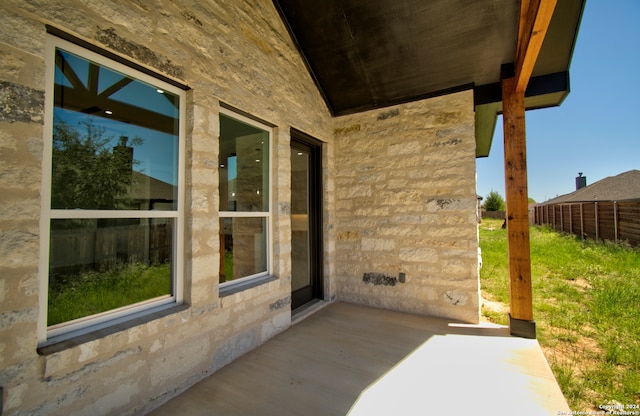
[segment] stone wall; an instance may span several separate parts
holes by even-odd
[[[40,414],[138,414],[146,412],[290,325],[291,234],[290,223],[290,126],[325,141],[325,166],[331,166],[333,121],[271,1],[196,2],[141,1],[3,0],[0,4],[0,196],[0,381],[3,415]],[[187,97],[185,250],[184,254],[185,307],[119,330],[106,331],[104,336],[39,355],[37,333],[45,330],[39,325],[40,304],[46,301],[46,293],[40,293],[44,276],[39,274],[40,220],[43,142],[49,136],[43,126],[45,87],[45,45],[47,24],[190,86]],[[219,294],[218,182],[217,169],[220,101],[275,125],[272,138],[273,250],[273,273],[277,279],[221,298]],[[331,267],[326,268],[327,297],[335,297],[336,289]],[[331,211],[324,212],[327,228],[333,228]],[[335,205],[329,192],[324,200],[327,208]],[[331,244],[327,241],[326,260],[333,257]],[[333,187],[331,172],[327,172],[326,187]]]
[[[469,91],[371,112],[337,118],[335,123],[336,145],[336,258],[338,297],[343,300],[372,306],[475,322],[479,321],[478,233],[476,211],[475,156],[473,93]]]
[[[0,262],[0,381],[3,415],[40,414],[142,414],[290,326],[291,242],[290,130],[291,126],[325,142],[323,152],[324,298],[335,299],[475,322],[479,317],[473,111],[471,91],[332,120],[317,89],[271,2],[254,0],[185,2],[113,0],[105,1],[56,0],[3,0],[0,4]],[[44,331],[40,305],[46,305],[46,276],[40,275],[41,189],[43,158],[45,99],[45,25],[50,25],[191,87],[187,94],[185,240],[184,257],[185,306],[105,333],[99,337],[37,354],[38,334]],[[272,137],[272,271],[275,278],[258,286],[221,297],[219,292],[218,143],[221,102],[275,125]]]

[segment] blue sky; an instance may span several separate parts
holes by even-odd
[[[84,134],[85,130],[79,123],[83,121],[89,121],[105,129],[104,139],[109,137],[111,141],[107,149],[118,144],[120,136],[126,136],[130,139],[139,138],[143,140],[143,144],[135,145],[131,142],[127,144],[134,147],[135,170],[173,185],[177,185],[178,175],[178,136],[123,122],[117,117],[90,115],[72,110],[56,107],[54,113]],[[177,108],[164,97],[169,96],[174,99],[175,95],[158,89],[137,79],[108,96],[111,100],[129,103],[144,109],[172,117],[177,117]],[[77,76],[79,81],[87,88],[89,84],[89,61],[66,51],[60,50],[69,69]],[[97,90],[102,92],[127,76],[100,65]],[[73,87],[73,82],[56,66],[55,77],[56,84]]]
[[[588,185],[609,176],[640,168],[640,0],[587,0],[570,68],[570,93],[560,107],[529,111],[526,115],[528,175],[529,196],[539,202],[575,191],[575,178],[580,171],[586,176]],[[477,159],[477,193],[485,198],[492,189],[505,196],[502,118],[499,116],[489,157]]]

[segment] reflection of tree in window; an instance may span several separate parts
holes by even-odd
[[[54,136],[52,209],[101,209],[176,210],[179,99],[177,95],[164,90],[63,50],[57,49],[55,62],[54,109]],[[135,147],[136,161],[132,156]]]
[[[53,121],[51,155],[51,196],[47,322],[52,326],[127,306],[166,300],[175,295],[175,244],[178,213],[180,94],[168,86],[161,88],[61,49],[56,49],[53,83]]]
[[[132,183],[132,169],[136,162],[133,158],[133,148],[129,146],[125,137],[111,150],[108,145],[113,139],[104,135],[104,129],[90,122],[82,122],[80,126],[84,132],[57,118],[54,122],[52,170],[52,209],[129,209],[132,201],[128,197]],[[130,145],[142,145],[142,138],[132,138]]]

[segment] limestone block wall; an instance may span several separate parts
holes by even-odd
[[[468,91],[389,108],[337,118],[335,123],[336,207],[336,271],[338,278],[338,297],[343,300],[373,306],[474,322],[479,322],[479,280],[477,255],[478,239],[476,212],[475,155],[473,93]]]
[[[290,126],[327,142],[324,148],[325,186],[333,190],[333,120],[271,2],[253,0],[224,2],[209,0],[195,2],[108,0],[3,0],[0,5],[0,382],[3,415],[112,414],[142,414],[281,331],[290,325],[291,234],[290,217]],[[50,25],[191,87],[187,95],[185,238],[184,258],[185,306],[143,322],[106,332],[103,336],[38,355],[38,324],[41,278],[39,271],[41,186],[44,131],[45,63],[46,25]],[[273,274],[277,279],[221,298],[218,283],[219,246],[218,227],[218,163],[219,109],[222,102],[275,125],[272,136],[273,252]],[[325,228],[335,230],[333,192],[325,194]],[[335,267],[325,266],[326,297],[336,296]],[[327,239],[325,261],[333,261],[335,245]]]

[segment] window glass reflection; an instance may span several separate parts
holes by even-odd
[[[179,100],[178,96],[57,48],[55,73],[52,178],[52,209],[82,209],[177,210]]]
[[[174,220],[169,218],[147,219],[134,218],[124,219],[55,219],[51,220],[48,303],[48,326],[54,325],[160,297],[169,297],[172,293],[172,261]]]
[[[228,282],[240,278],[262,273],[267,271],[267,249],[266,218],[237,218],[220,218],[221,242],[220,277],[220,283]]]
[[[220,159],[219,163],[220,191],[220,211],[257,212],[267,212],[269,208],[268,204],[269,192],[268,182],[269,162],[268,154],[269,144],[269,134],[265,131],[221,114],[220,119]]]

